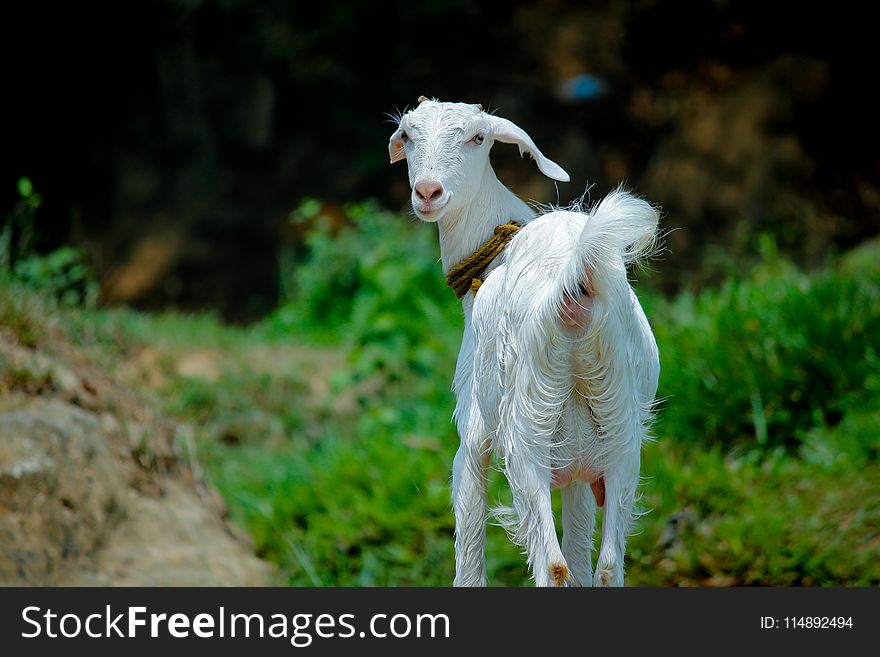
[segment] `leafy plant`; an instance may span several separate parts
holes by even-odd
[[[87,264],[84,251],[78,247],[67,245],[44,254],[36,251],[36,215],[42,204],[42,196],[34,191],[33,183],[26,177],[21,177],[17,186],[20,198],[12,210],[8,213],[0,234],[0,273],[9,276],[54,298],[63,306],[93,306],[97,303],[98,287]]]
[[[42,196],[34,191],[33,184],[29,178],[21,177],[17,182],[17,189],[20,198],[12,209],[6,215],[0,234],[0,272],[6,272],[10,271],[18,258],[31,253],[34,249],[35,229],[35,218],[38,210],[42,204]]]
[[[800,443],[813,426],[838,424],[849,408],[878,403],[876,392],[867,383],[880,368],[880,274],[874,271],[858,272],[830,269],[807,276],[770,251],[764,262],[746,276],[728,280],[718,290],[707,290],[697,296],[686,292],[673,302],[659,307],[651,319],[660,348],[662,367],[660,386],[661,406],[657,432],[680,441],[730,447],[745,444],[767,449],[780,445],[792,447]]]
[[[354,382],[379,377],[379,394],[391,397],[398,395],[402,386],[416,386],[410,391],[431,395],[437,392],[435,381],[448,373],[454,360],[460,336],[462,318],[460,306],[445,287],[438,262],[439,252],[436,236],[430,227],[414,224],[369,202],[347,206],[346,213],[352,223],[335,232],[320,220],[306,238],[307,256],[297,269],[295,283],[286,285],[286,289],[295,289],[292,299],[278,310],[267,322],[274,332],[303,330],[337,337],[349,348]],[[305,203],[297,216],[313,216],[316,211],[314,204]]]
[[[63,246],[44,255],[38,254],[29,255],[17,261],[13,269],[14,277],[24,283],[53,297],[63,306],[85,306],[94,307],[97,302],[98,287],[85,260],[85,255],[82,249],[74,246]]]

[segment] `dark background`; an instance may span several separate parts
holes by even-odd
[[[316,197],[345,221],[345,203],[374,197],[393,209],[405,208],[409,192],[402,166],[387,166],[386,143],[393,129],[386,114],[413,105],[419,95],[481,103],[523,126],[546,154],[571,172],[573,182],[555,189],[509,147],[497,146],[492,155],[501,180],[528,199],[569,202],[591,185],[594,198],[623,180],[663,207],[669,250],[659,284],[667,293],[716,281],[727,268],[749,261],[758,235],[769,232],[787,254],[808,268],[880,230],[880,167],[875,93],[876,29],[860,2],[811,3],[684,0],[572,3],[545,0],[538,2],[251,2],[228,0],[220,2],[22,3],[2,10],[3,142],[0,206],[5,212],[17,202],[16,180],[27,175],[45,200],[37,215],[38,247],[46,251],[68,241],[84,245],[101,283],[102,301],[147,307],[214,308],[235,322],[257,319],[279,302],[279,250],[301,239],[287,217],[303,198]],[[589,94],[577,98],[566,84],[585,74]]]

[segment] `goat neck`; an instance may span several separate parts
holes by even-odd
[[[483,176],[479,194],[469,203],[463,207],[449,210],[438,222],[442,267],[445,274],[460,261],[471,254],[490,237],[497,226],[513,220],[523,224],[535,217],[534,213],[525,202],[520,199],[499,181],[491,167],[487,167]]]

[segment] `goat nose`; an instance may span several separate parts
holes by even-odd
[[[426,202],[431,202],[435,201],[441,197],[443,192],[443,188],[440,182],[435,180],[425,180],[417,183],[414,188],[417,195],[420,199]]]

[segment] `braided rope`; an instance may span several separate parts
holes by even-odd
[[[484,273],[491,263],[503,250],[521,227],[517,222],[512,221],[496,227],[492,237],[480,246],[477,250],[454,266],[447,275],[446,280],[447,285],[452,288],[458,298],[463,298],[470,289],[475,295],[481,284]]]

